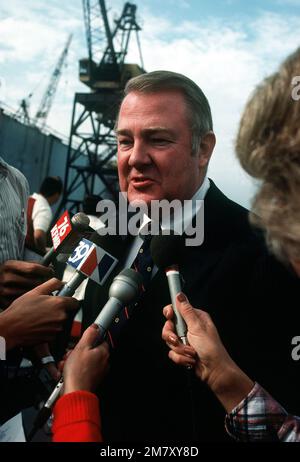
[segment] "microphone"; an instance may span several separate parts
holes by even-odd
[[[59,252],[63,251],[70,254],[83,236],[87,237],[90,233],[89,225],[90,221],[87,215],[81,212],[76,214],[70,219],[68,211],[66,211],[58,220],[51,230],[51,235],[53,246],[44,256],[41,263],[42,265],[47,266],[50,264],[59,248]]]
[[[127,268],[120,272],[114,279],[109,290],[109,299],[94,322],[100,327],[100,334],[97,342],[94,346],[99,345],[104,340],[107,330],[113,322],[118,313],[127,305],[134,302],[141,292],[143,280],[141,274],[133,270]],[[34,423],[33,428],[27,438],[29,442],[40,427],[42,427],[51,415],[51,409],[61,393],[64,381],[62,376],[55,388],[47,401],[39,412]]]
[[[91,280],[98,285],[108,284],[108,288],[112,278],[118,271],[116,268],[123,248],[119,239],[114,236],[107,236],[99,237],[97,233],[93,233],[91,237],[98,245],[86,239],[82,239],[79,244],[68,259],[67,264],[75,269],[67,279],[66,283],[56,295],[64,297],[74,296],[75,292],[84,281],[87,282]],[[73,320],[72,315],[68,315],[67,321],[65,321],[63,330],[58,334],[54,345],[52,346],[55,358],[58,359],[62,357],[68,342],[68,337],[66,334],[70,332]],[[84,285],[82,290],[86,290]]]
[[[176,332],[182,343],[186,345],[188,344],[187,337],[187,327],[185,322],[181,315],[178,311],[176,305],[176,295],[182,290],[180,274],[178,264],[182,259],[184,248],[183,236],[173,234],[171,235],[162,234],[153,237],[151,241],[150,248],[152,258],[155,264],[166,273],[172,305],[174,311],[175,319],[174,318]]]
[[[97,324],[100,330],[99,342],[97,344],[101,343],[103,341],[108,329],[118,314],[125,306],[134,302],[142,290],[143,279],[140,273],[137,272],[130,268],[126,268],[114,278],[109,290],[109,299],[100,312],[94,323]]]
[[[83,238],[68,259],[67,264],[73,267],[76,271],[72,277],[64,286],[57,295],[60,296],[72,296],[81,283],[87,278],[91,279],[97,283],[103,285],[117,264],[119,260],[105,250],[89,240]],[[114,236],[105,236],[105,239],[98,240],[98,242],[104,241],[103,247],[111,249],[112,247],[112,242],[114,245],[114,253],[115,255],[120,253],[121,247],[116,245],[116,241]]]

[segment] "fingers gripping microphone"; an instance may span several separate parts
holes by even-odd
[[[100,327],[100,335],[98,340],[96,346],[102,342],[108,329],[113,322],[118,313],[127,305],[134,302],[140,294],[142,290],[142,275],[131,269],[124,269],[119,275],[114,278],[109,290],[109,299],[94,322]],[[58,383],[44,406],[39,412],[35,421],[33,428],[28,437],[28,441],[30,441],[37,431],[38,429],[42,427],[51,415],[51,409],[58,398],[62,389],[64,380],[63,376]]]
[[[178,311],[176,305],[176,295],[182,290],[180,274],[178,264],[181,260],[184,248],[184,241],[181,235],[166,235],[163,234],[152,237],[150,248],[153,261],[159,268],[165,271],[167,277],[172,306],[175,314],[175,328],[178,336],[185,345],[188,344],[186,334],[187,336],[187,327],[184,320]]]
[[[44,256],[41,263],[42,265],[47,266],[51,263],[55,255],[62,251],[66,253],[71,253],[78,243],[82,237],[87,236],[90,221],[87,215],[81,212],[74,215],[71,220],[67,211],[59,218],[59,219],[51,230],[51,234],[53,246]]]

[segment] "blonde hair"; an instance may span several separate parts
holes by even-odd
[[[300,75],[300,48],[299,48],[285,60],[277,72],[264,80],[256,89],[247,104],[240,122],[239,130],[236,142],[236,153],[243,168],[251,175],[261,181],[260,188],[254,199],[252,206],[251,222],[265,229],[267,242],[274,253],[282,260],[287,260],[300,257],[300,102],[292,99],[292,77]]]

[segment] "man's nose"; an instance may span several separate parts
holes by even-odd
[[[137,140],[135,140],[131,151],[128,163],[131,167],[137,167],[151,164],[151,158],[148,149],[147,145],[148,144],[143,141]]]

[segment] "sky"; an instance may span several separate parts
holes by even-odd
[[[166,69],[182,73],[193,79],[203,90],[211,104],[217,143],[209,168],[209,175],[226,195],[248,208],[257,185],[242,171],[234,155],[234,142],[243,108],[255,86],[265,77],[275,71],[282,60],[300,45],[300,0],[201,0],[132,0],[137,6],[137,19],[142,28],[140,35],[144,66],[147,71]],[[74,93],[90,91],[78,80],[78,59],[87,56],[87,49],[81,0],[12,0],[0,3],[0,101],[17,110],[21,100],[33,92],[30,102],[30,114],[34,115],[69,33],[74,33],[68,57],[47,123],[52,128],[67,136],[69,134]],[[105,0],[110,21],[119,16],[124,4],[122,0]],[[136,39],[132,36],[127,61],[140,64]]]

